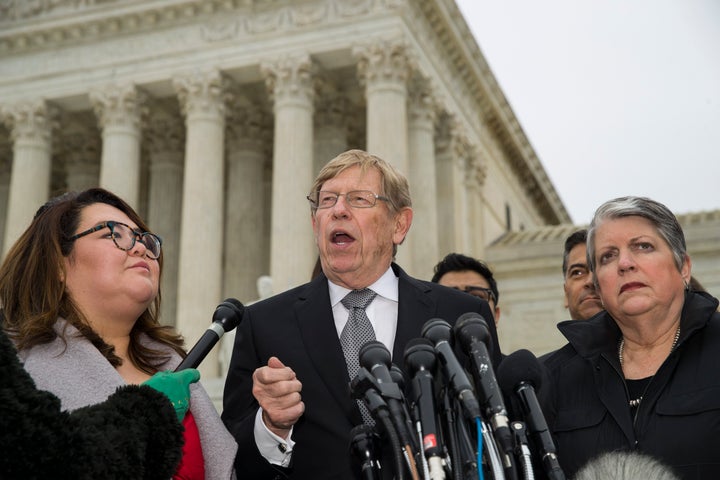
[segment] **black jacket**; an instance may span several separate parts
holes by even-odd
[[[78,409],[72,412],[61,411],[61,401],[51,393],[38,390],[29,374],[23,369],[13,346],[0,325],[0,478],[5,480],[18,479],[66,479],[70,480],[111,479],[170,479],[180,460],[183,440],[182,427],[171,404],[165,395],[147,386],[128,385],[120,388],[103,403]]]
[[[249,306],[239,327],[225,386],[223,419],[240,446],[236,460],[238,475],[258,480],[263,478],[332,479],[348,480],[353,478],[349,450],[351,428],[362,422],[357,404],[350,396],[348,375],[342,350],[334,324],[326,276],[320,275],[312,282]],[[292,368],[303,385],[302,395],[306,410],[294,427],[293,438],[296,442],[292,457],[292,468],[286,469],[272,466],[258,453],[253,434],[253,425],[258,406],[252,394],[252,375],[255,369],[266,364],[270,356],[276,356],[286,365]],[[393,263],[393,268],[399,279],[399,305],[393,362],[402,368],[404,351],[407,341],[420,336],[422,327],[427,320],[438,317],[453,323],[461,314],[474,311],[486,318],[492,335],[493,365],[499,364],[500,355],[492,314],[486,302],[465,293],[435,284],[413,279]]]
[[[557,326],[569,341],[568,345],[544,358],[551,382],[548,422],[557,442],[559,460],[567,476],[571,476],[589,460],[604,452],[615,450],[634,450],[651,455],[668,465],[684,479],[720,478],[720,328],[720,315],[717,311],[719,301],[707,294],[687,293],[683,310],[678,344],[651,380],[635,415],[631,415],[624,379],[618,358],[618,346],[621,334],[615,322],[606,311],[586,321],[565,321]]]

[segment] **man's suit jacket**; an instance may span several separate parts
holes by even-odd
[[[259,479],[267,478],[318,479],[352,479],[356,473],[352,471],[349,452],[350,429],[362,422],[358,406],[349,393],[349,378],[341,346],[334,323],[326,276],[320,275],[309,283],[249,306],[239,327],[225,386],[223,419],[239,446],[236,461],[238,478]],[[292,368],[303,385],[301,394],[305,405],[305,412],[294,427],[293,438],[296,443],[292,456],[292,466],[288,470],[271,465],[259,453],[254,440],[253,427],[258,405],[252,394],[252,376],[255,369],[265,365],[271,356],[276,356],[287,366]],[[399,279],[399,301],[396,336],[392,355],[393,363],[402,368],[405,345],[411,339],[420,337],[422,325],[431,318],[441,318],[452,324],[462,313],[478,312],[486,319],[491,332],[493,365],[499,365],[500,354],[493,318],[487,302],[462,292],[410,277],[394,263],[392,267]]]

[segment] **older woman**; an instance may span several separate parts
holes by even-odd
[[[716,311],[719,301],[706,293],[695,292],[690,288],[691,266],[682,230],[675,216],[663,205],[647,198],[625,197],[609,201],[598,208],[591,223],[588,238],[588,263],[595,276],[596,286],[606,311],[585,322],[564,321],[557,326],[570,343],[545,359],[551,380],[549,422],[557,442],[560,463],[569,477],[590,459],[604,452],[619,450],[633,450],[653,456],[670,467],[683,478],[720,478],[720,376],[716,373],[720,362],[720,315]]]
[[[40,389],[48,390],[60,398],[63,408],[72,410],[104,401],[121,385],[146,383],[156,372],[175,368],[184,356],[181,337],[156,320],[160,303],[159,282],[162,258],[160,238],[148,231],[147,226],[132,208],[114,194],[95,187],[80,193],[69,193],[53,199],[39,209],[31,224],[10,250],[0,269],[0,292],[6,328],[15,342],[26,369]],[[234,477],[233,462],[238,447],[223,425],[208,395],[198,383],[191,386],[190,409],[184,421],[185,441],[178,479],[225,479]]]

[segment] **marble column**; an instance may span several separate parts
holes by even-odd
[[[180,242],[177,313],[176,325],[191,347],[197,341],[210,324],[213,312],[221,300],[223,230],[224,170],[225,93],[230,83],[219,71],[204,71],[175,78],[174,83],[186,121],[186,140]],[[217,352],[211,351],[199,367],[204,377],[211,378],[218,376]]]
[[[325,164],[339,154],[348,149],[348,128],[347,121],[348,99],[340,92],[328,85],[323,88],[317,102],[317,106],[315,114],[315,146],[314,150],[315,158],[313,173],[315,177]]]
[[[273,101],[274,115],[274,130],[270,266],[274,289],[277,293],[309,281],[317,255],[311,225],[309,207],[305,198],[309,192],[313,179],[313,121],[315,90],[314,79],[315,67],[308,55],[285,56],[274,62],[260,65]]]
[[[437,206],[437,190],[435,160],[435,143],[434,139],[436,114],[436,104],[427,82],[419,79],[414,82],[409,101],[409,156],[410,166],[408,176],[413,202],[414,215],[410,235],[411,256],[414,276],[428,280],[432,278],[434,265],[439,261]]]
[[[51,168],[52,130],[59,112],[56,108],[39,99],[8,106],[3,109],[3,117],[10,130],[13,147],[13,156],[3,248],[3,256],[31,222],[38,208],[48,200],[49,195]]]
[[[109,190],[122,198],[134,208],[138,210],[140,197],[140,143],[141,133],[140,126],[146,95],[131,84],[111,85],[90,92],[90,99],[102,130],[102,152],[100,172],[100,186]]]
[[[78,118],[68,118],[60,135],[61,153],[65,164],[67,189],[77,191],[99,186],[99,173],[100,169],[99,156],[101,148],[101,141],[98,133],[94,126]]]
[[[485,258],[485,232],[484,223],[485,201],[483,193],[483,188],[487,174],[487,168],[477,148],[473,147],[470,152],[471,155],[467,164],[466,183],[468,189],[470,202],[469,209],[469,214],[470,220],[467,228],[470,230],[470,247],[473,256],[483,259]]]
[[[364,86],[367,105],[367,151],[377,155],[391,163],[407,177],[409,172],[408,122],[407,113],[407,82],[411,72],[411,63],[407,47],[402,40],[396,39],[377,42],[355,48],[353,53],[358,59],[358,72],[360,83]],[[413,230],[412,226],[402,245],[398,249],[395,260],[411,274],[415,271],[412,256]]]
[[[265,214],[269,211],[269,205],[265,201],[264,171],[266,158],[269,154],[271,139],[270,133],[271,117],[261,106],[254,103],[244,96],[236,96],[228,116],[227,141],[227,179],[225,225],[225,249],[223,297],[235,297],[245,303],[256,300],[258,296],[257,280],[260,276],[269,274],[269,266],[266,262],[267,239],[264,235]]]
[[[411,70],[408,49],[403,40],[386,40],[355,48],[353,53],[358,59],[358,73],[361,84],[364,86],[367,105],[367,150],[391,163],[406,175],[408,174],[407,83]]]
[[[176,326],[177,312],[180,230],[182,207],[183,164],[184,156],[185,132],[182,117],[176,107],[156,104],[151,112],[144,137],[149,158],[149,177],[147,222],[150,229],[163,239],[163,272],[161,280],[162,304],[160,319],[163,324]]]
[[[437,151],[437,210],[440,257],[452,252],[470,254],[470,243],[466,226],[469,222],[467,192],[465,178],[466,173],[467,151],[469,143],[459,123],[452,117],[445,117],[439,127]]]

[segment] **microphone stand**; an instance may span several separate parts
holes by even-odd
[[[516,446],[515,451],[522,469],[523,477],[526,480],[534,480],[534,473],[532,465],[531,454],[528,443],[527,428],[523,422],[517,421],[511,422],[511,428],[513,432],[514,441]]]

